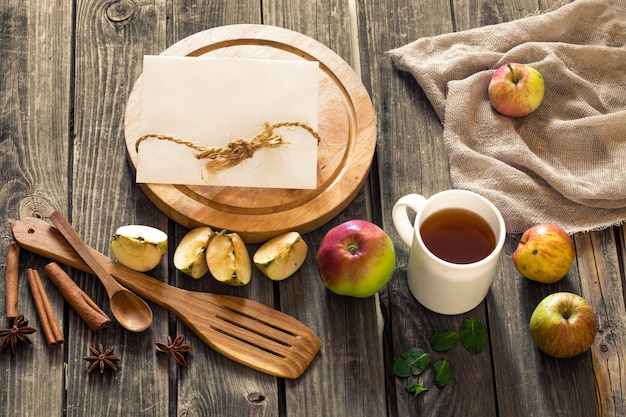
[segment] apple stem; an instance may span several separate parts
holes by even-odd
[[[519,243],[524,244],[528,243],[526,241],[522,241],[521,238],[519,238],[514,235],[511,236],[513,240],[517,241]]]
[[[512,80],[514,84],[517,84],[519,80],[519,79],[516,72],[513,69],[512,65],[510,63],[506,65],[508,67],[510,71],[512,76]]]
[[[353,255],[355,255],[359,250],[359,245],[355,243],[349,243],[347,247],[348,252],[349,252]]]
[[[567,308],[563,313],[562,315],[565,320],[568,320],[569,319],[571,315],[569,310]]]

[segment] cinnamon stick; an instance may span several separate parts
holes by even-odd
[[[6,315],[9,320],[14,320],[19,315],[18,310],[18,278],[19,258],[20,248],[17,243],[11,243],[8,247],[5,270],[5,293]]]
[[[49,346],[53,347],[61,345],[64,341],[63,335],[60,328],[53,311],[52,307],[43,287],[38,271],[31,268],[27,268],[26,273],[27,277],[35,305],[41,324],[42,331]]]
[[[56,286],[66,300],[90,328],[92,331],[96,332],[110,324],[111,320],[104,311],[100,309],[97,305],[87,294],[83,292],[65,271],[56,262],[51,262],[43,268],[50,279]]]

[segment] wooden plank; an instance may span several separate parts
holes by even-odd
[[[493,285],[488,303],[490,329],[494,355],[494,363],[498,404],[500,412],[508,416],[530,416],[580,414],[587,416],[596,416],[593,382],[594,377],[589,354],[569,359],[555,359],[541,353],[535,345],[530,335],[528,323],[535,306],[548,294],[559,291],[568,291],[580,294],[580,274],[575,263],[566,278],[555,284],[548,285],[534,282],[523,278],[514,267],[511,256],[518,244],[511,238],[507,243],[501,262],[500,272]],[[570,398],[578,398],[574,403]]]
[[[178,373],[172,372],[172,387],[177,386],[172,394],[172,401],[176,402],[177,415],[248,415],[253,414],[261,416],[279,415],[279,394],[277,378],[259,372],[234,362],[218,354],[203,343],[188,329],[178,322],[174,326],[177,334],[182,334],[193,349],[188,356],[188,367]],[[260,5],[258,1],[248,0],[236,2],[228,2],[211,0],[195,1],[186,1],[174,2],[168,32],[168,46],[182,39],[209,28],[240,23],[261,23]],[[254,268],[250,284],[243,287],[229,287],[219,283],[208,274],[199,280],[194,280],[178,272],[175,273],[175,286],[193,290],[241,296],[258,301],[270,306],[274,306],[272,283]],[[174,242],[178,242],[187,231],[184,227],[174,224],[172,237]]]
[[[126,160],[123,133],[125,103],[133,83],[140,72],[143,55],[156,52],[165,47],[166,2],[155,2],[151,7],[139,7],[137,3],[128,1],[111,2],[84,1],[76,3],[76,10],[74,128],[75,137],[70,146],[72,153],[71,206],[65,213],[85,242],[99,251],[110,255],[109,244],[117,227],[127,224],[146,224],[168,231],[168,220],[151,205],[135,184]],[[150,329],[143,333],[129,333],[114,321],[105,331],[94,334],[76,321],[69,322],[73,341],[67,345],[67,415],[158,416],[167,415],[170,411],[168,370],[154,346],[154,341],[165,341],[168,331],[168,314],[162,309],[154,308],[154,320]],[[88,347],[100,345],[115,347],[114,353],[122,358],[118,373],[86,374],[86,362],[81,358],[89,354]],[[77,282],[105,311],[109,311],[106,293],[93,276],[74,272]],[[168,274],[166,261],[150,273],[163,280]]]
[[[545,296],[558,290],[568,290],[579,294],[587,279],[574,267],[566,279],[553,286],[537,284],[524,279],[515,269],[510,256],[517,246],[514,241],[509,241],[501,260],[500,272],[493,285],[488,302],[489,322],[493,348],[496,395],[500,414],[509,416],[582,414],[592,416],[597,414],[593,383],[594,377],[589,354],[563,361],[548,357],[537,350],[528,332],[528,321],[537,303]],[[488,2],[454,2],[455,30],[462,30],[499,23],[525,17],[552,6],[556,3],[552,1],[539,5],[534,1],[515,0],[499,4]],[[588,248],[581,248],[577,240],[579,262],[587,256]],[[537,395],[537,387],[546,386],[542,391],[546,395]],[[568,389],[556,389],[548,387],[568,387]],[[575,403],[570,398],[578,398]]]
[[[277,285],[282,310],[308,324],[322,339],[321,351],[309,369],[298,381],[285,381],[285,405],[286,415],[355,416],[386,415],[384,373],[377,315],[376,298],[358,299],[333,295],[326,289],[319,278],[315,258],[317,250],[325,233],[341,222],[356,218],[373,220],[366,196],[366,189],[360,192],[349,206],[335,218],[318,229],[303,236],[309,246],[309,254],[298,274]],[[345,1],[312,2],[306,0],[294,1],[277,0],[263,3],[263,23],[287,28],[304,34],[324,44],[336,53],[359,73],[358,63],[353,62],[358,51],[353,50],[349,2]]]
[[[498,393],[500,411],[506,415],[566,415],[570,414],[616,416],[623,415],[624,405],[621,390],[624,377],[620,364],[624,349],[623,327],[624,321],[623,281],[620,270],[620,261],[623,257],[616,244],[613,230],[609,229],[600,232],[582,233],[575,235],[577,256],[576,261],[567,276],[556,284],[546,285],[527,281],[516,272],[508,255],[503,261],[502,271],[492,290],[495,295],[489,299],[490,322],[494,351],[501,351],[494,358]],[[578,357],[562,360],[551,358],[539,352],[529,335],[528,322],[534,308],[544,296],[557,291],[567,291],[582,295],[594,306],[598,320],[599,332],[591,351]],[[511,255],[517,245],[511,241],[505,253]],[[537,387],[545,387],[543,396],[537,396]],[[573,404],[570,398],[578,398]]]
[[[430,351],[429,340],[434,332],[440,330],[458,330],[464,318],[471,317],[487,325],[484,304],[465,315],[443,316],[430,312],[417,303],[410,293],[406,281],[406,271],[408,260],[408,248],[404,246],[396,233],[391,220],[391,208],[397,199],[408,193],[419,193],[427,196],[451,187],[447,156],[443,144],[443,129],[430,104],[412,76],[394,68],[390,59],[385,52],[419,38],[452,31],[450,3],[445,1],[413,2],[402,2],[359,1],[359,29],[363,78],[371,92],[379,120],[379,140],[377,149],[381,210],[384,228],[392,235],[397,244],[398,266],[395,274],[383,295],[383,312],[385,316],[385,366],[388,377],[388,403],[390,415],[472,415],[495,416],[496,412],[490,360],[490,348],[478,355],[472,355],[460,346],[445,355],[430,352],[435,360],[445,357],[451,363],[452,375],[449,385],[442,389],[434,387],[432,367],[418,378],[395,378],[390,374],[394,359],[412,346]],[[416,399],[406,392],[406,386],[418,382],[429,389]],[[379,13],[383,9],[390,13]]]
[[[68,64],[71,53],[71,1],[63,1],[47,4],[28,4],[18,1],[4,1],[0,13],[0,33],[2,72],[0,79],[0,104],[2,119],[0,126],[0,161],[2,181],[0,188],[0,200],[4,202],[0,208],[2,243],[0,247],[0,276],[4,276],[7,247],[11,239],[10,222],[23,216],[43,216],[52,205],[65,209],[68,193],[67,183],[68,119],[70,104],[70,68]],[[63,319],[63,299],[43,273],[44,260],[21,250],[19,266],[19,288],[18,311],[29,320],[29,325],[40,331],[30,336],[33,346],[19,345],[16,356],[8,349],[0,353],[0,378],[2,385],[0,396],[3,412],[13,416],[23,416],[60,414],[63,408],[62,389],[64,365],[63,348],[49,348],[44,339],[24,271],[29,266],[39,271],[47,294],[62,328],[66,325]],[[4,312],[4,283],[0,287],[0,304]],[[0,327],[5,328],[13,324],[2,315]]]
[[[625,237],[623,226],[596,232],[576,235],[575,240],[578,255],[577,260],[581,283],[581,295],[591,303],[595,310],[598,321],[598,334],[591,350],[595,396],[597,397],[597,414],[601,416],[626,416],[626,399],[623,388],[626,384],[626,373],[622,364],[626,349],[626,325],[624,297]]]

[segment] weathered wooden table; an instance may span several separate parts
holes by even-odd
[[[482,0],[192,1],[89,0],[3,1],[0,7],[0,95],[1,99],[0,146],[2,241],[0,258],[4,259],[11,239],[10,222],[26,216],[40,216],[55,207],[67,215],[86,242],[105,254],[117,226],[142,222],[169,232],[171,242],[177,242],[187,230],[169,219],[150,202],[135,183],[127,162],[124,141],[124,112],[129,93],[142,70],[142,56],[159,53],[180,39],[209,28],[243,22],[286,27],[317,40],[336,52],[358,72],[371,96],[377,117],[377,151],[367,184],[349,206],[330,222],[304,237],[315,250],[329,228],[347,219],[367,218],[381,225],[395,240],[398,257],[397,269],[389,285],[377,297],[354,299],[331,295],[320,282],[312,254],[295,277],[275,285],[255,271],[251,285],[229,289],[210,279],[192,281],[174,270],[170,256],[151,275],[184,288],[242,296],[276,307],[309,325],[322,339],[322,348],[308,370],[297,380],[283,380],[249,369],[215,353],[164,309],[154,305],[154,323],[146,333],[129,333],[116,324],[93,334],[47,280],[44,284],[64,330],[65,342],[60,348],[48,348],[40,331],[32,336],[33,346],[21,346],[15,356],[7,349],[0,354],[0,416],[240,416],[244,415],[303,416],[626,416],[624,269],[624,228],[575,235],[577,258],[567,278],[550,287],[523,280],[510,261],[516,242],[508,240],[488,299],[468,314],[448,317],[428,312],[411,297],[406,283],[407,249],[401,243],[391,223],[391,207],[399,197],[412,191],[428,195],[451,187],[440,122],[412,76],[395,70],[385,51],[421,37],[509,21],[553,6],[556,0]],[[538,300],[557,289],[579,293],[592,302],[598,315],[599,333],[591,351],[573,359],[557,360],[540,353],[530,338],[527,322]],[[443,390],[433,386],[431,371],[409,381],[392,376],[393,360],[411,346],[428,349],[428,339],[435,330],[456,329],[467,316],[482,321],[488,328],[488,347],[476,356],[458,348],[447,354],[453,370],[451,381]],[[86,375],[88,346],[111,345],[122,359],[117,373]],[[23,250],[20,261],[20,311],[38,328],[38,320],[24,273],[27,266],[41,270],[48,261]],[[182,335],[193,348],[185,369],[155,350],[154,343],[169,336]],[[93,276],[68,269],[80,287],[108,311],[105,291]],[[408,382],[420,382],[430,389],[415,399],[404,390]]]

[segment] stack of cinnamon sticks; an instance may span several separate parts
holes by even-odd
[[[64,337],[54,313],[50,302],[44,289],[39,273],[31,268],[27,268],[26,274],[33,299],[40,321],[42,331],[49,346],[53,347],[61,345],[64,341]],[[5,275],[5,282],[6,316],[11,320],[18,316],[18,303],[19,287],[18,283],[19,269],[19,261],[20,247],[15,243],[11,243],[8,248],[7,255]]]
[[[77,285],[57,263],[51,262],[44,267],[46,274],[59,290],[63,296],[90,328],[94,332],[106,327],[110,324],[111,320],[103,310],[99,308],[93,300],[77,286]],[[27,268],[25,272],[28,280],[35,307],[41,324],[41,328],[47,343],[51,347],[58,346],[64,343],[64,338],[50,302],[43,285],[39,272],[32,268]],[[12,243],[8,246],[5,273],[5,287],[6,315],[8,319],[12,320],[19,315],[18,310],[19,287],[18,283],[20,247],[16,243]]]

